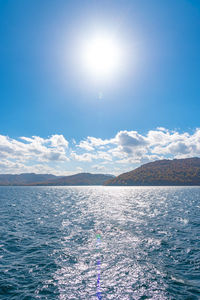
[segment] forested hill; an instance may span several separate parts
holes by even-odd
[[[50,185],[57,186],[79,186],[102,185],[108,180],[115,177],[113,175],[101,174],[81,173],[73,175],[67,176],[66,176],[55,179],[49,180],[45,182],[34,183],[33,185],[47,185],[52,186]]]
[[[135,186],[139,185],[140,186],[144,185],[146,186],[159,185],[163,186],[172,185],[176,185],[180,186],[185,185],[200,185],[200,158],[195,157],[195,158],[178,159],[170,160],[160,160],[142,165],[142,166],[130,172],[124,173],[113,179],[107,181],[104,185],[110,185]]]
[[[58,186],[69,185],[67,186],[74,185],[102,185],[108,180],[115,177],[113,175],[101,174],[80,173],[78,174],[67,176],[56,176],[49,174],[39,174],[29,173],[26,173],[17,175],[9,174],[0,174],[0,186],[13,185],[17,185],[44,186],[49,186],[54,185]]]
[[[21,174],[0,174],[0,185],[27,185],[31,184],[35,182],[42,182],[55,179],[59,177],[49,174],[43,174],[27,173],[23,173]]]

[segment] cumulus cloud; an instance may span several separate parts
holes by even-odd
[[[93,151],[94,149],[94,147],[89,143],[87,142],[89,141],[81,141],[79,145],[77,147],[81,148],[88,151]]]
[[[192,133],[187,132],[171,131],[165,128],[159,127],[154,130],[149,130],[146,134],[142,134],[136,131],[120,131],[114,136],[109,139],[102,139],[98,137],[88,137],[78,143],[72,141],[71,146],[63,135],[53,135],[47,138],[43,138],[38,136],[26,137],[22,137],[17,139],[13,139],[7,136],[0,135],[0,173],[26,172],[39,171],[43,173],[46,171],[53,173],[68,173],[68,169],[77,171],[78,166],[82,171],[89,170],[104,170],[102,164],[106,165],[106,171],[113,170],[130,170],[144,163],[160,159],[169,158],[183,158],[187,157],[200,156],[200,129],[198,128]]]
[[[53,135],[48,139],[45,141],[47,142],[49,141],[51,145],[51,147],[60,148],[67,149],[68,147],[68,142],[64,137],[63,135]]]
[[[163,133],[157,132],[156,135],[156,140],[155,137],[155,132],[149,132],[148,137],[151,144],[151,152],[159,155],[161,154],[166,156],[167,155],[177,158],[179,157],[198,156],[200,155],[200,129],[196,129],[194,133],[193,134],[185,133],[171,132]]]
[[[73,157],[78,160],[86,160],[91,162],[100,158],[111,161],[115,164],[133,165],[137,165],[159,159],[170,158],[191,157],[200,155],[200,129],[197,128],[194,133],[171,131],[162,127],[158,127],[157,129],[148,131],[147,134],[143,135],[136,131],[128,131],[126,130],[118,132],[115,136],[110,139],[103,140],[99,138],[88,137],[86,140],[79,142],[81,146],[83,141],[86,146],[81,148],[87,151],[79,155],[77,154]]]
[[[18,139],[12,139],[6,136],[0,135],[0,153],[1,163],[0,170],[4,171],[13,170],[17,171],[18,170],[23,172],[24,170],[33,168],[31,166],[43,163],[47,164],[54,161],[56,162],[69,161],[66,151],[68,147],[68,141],[61,135],[53,135],[46,139],[37,136],[29,137],[22,137]]]
[[[123,147],[128,147],[132,148],[135,147],[139,147],[143,146],[147,144],[147,142],[146,138],[139,134],[135,131],[120,131],[116,136],[115,141],[116,139],[117,143]]]
[[[99,147],[101,148],[108,144],[114,143],[113,142],[112,138],[111,140],[107,139],[104,140],[100,138],[92,137],[88,136],[86,140],[81,141],[77,146],[77,147],[90,151],[95,150],[95,148],[99,148]]]
[[[91,154],[93,153],[88,153],[78,154],[73,151],[72,150],[71,157],[74,159],[78,161],[92,162],[94,160],[107,160],[112,161],[112,156],[108,153],[101,151]]]
[[[75,160],[82,162],[91,162],[92,160],[93,158],[94,160],[94,155],[89,153],[79,154],[76,153],[72,151],[71,155],[71,159],[72,158]]]
[[[92,168],[96,171],[100,171],[103,172],[101,171],[105,172],[106,171],[106,167],[102,165],[98,164],[97,165],[93,165],[93,167]]]

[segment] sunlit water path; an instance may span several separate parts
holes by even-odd
[[[200,188],[174,187],[0,187],[0,299],[126,299],[200,299]]]

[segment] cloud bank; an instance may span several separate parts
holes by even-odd
[[[148,131],[145,135],[135,131],[128,131],[126,130],[120,131],[113,137],[109,139],[103,139],[96,137],[88,137],[76,144],[75,140],[71,143],[62,135],[53,135],[45,139],[39,136],[27,137],[21,137],[14,139],[0,134],[0,173],[12,173],[33,172],[40,173],[69,174],[79,172],[81,170],[87,172],[100,172],[118,174],[132,169],[144,163],[159,159],[170,158],[182,158],[200,156],[200,130],[198,127],[193,133],[173,131],[160,127],[156,129]]]

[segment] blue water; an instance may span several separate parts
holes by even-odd
[[[200,188],[193,187],[58,187],[0,187],[0,299],[121,299],[200,299]]]

